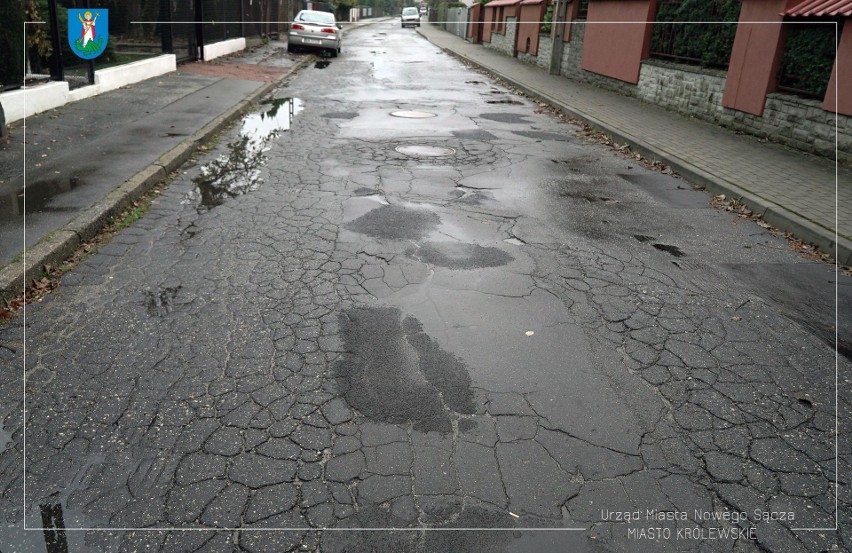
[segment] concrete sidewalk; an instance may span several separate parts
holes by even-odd
[[[705,185],[710,192],[738,198],[769,223],[834,255],[841,265],[852,265],[852,171],[831,161],[729,131],[718,126],[685,117],[644,102],[558,76],[481,45],[474,45],[431,24],[419,28],[418,32],[439,47],[495,75],[528,94],[544,101],[610,135],[619,142],[625,142],[647,157],[665,162],[693,183]]]
[[[0,267],[0,299],[12,297],[37,275],[45,264],[57,264],[69,256],[80,244],[94,236],[112,216],[119,214],[130,202],[183,164],[200,146],[301,65],[314,60],[311,56],[288,56],[285,42],[272,42],[224,60],[186,64],[174,72],[33,116],[11,126],[11,143],[0,148]],[[26,264],[19,253],[26,247]],[[27,220],[24,227],[24,200],[25,196]]]

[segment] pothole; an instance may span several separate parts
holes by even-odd
[[[413,157],[441,157],[454,155],[457,151],[453,148],[422,145],[409,145],[405,146],[398,146],[393,149],[402,154]]]
[[[154,316],[163,317],[172,311],[173,307],[173,302],[182,286],[170,287],[162,288],[156,291],[148,290],[144,292],[145,298],[145,302],[147,309],[149,315]]]
[[[491,104],[506,104],[519,105],[523,105],[523,102],[517,100],[507,99],[502,99],[500,100],[490,100],[486,101],[486,103]]]
[[[682,257],[686,254],[676,246],[666,244],[656,243],[651,245],[656,249],[666,252],[676,257]]]
[[[436,116],[436,114],[430,112],[409,110],[402,110],[400,111],[391,112],[390,116],[405,118],[430,118]]]
[[[323,69],[329,66],[331,62],[328,60],[318,60],[317,62],[316,60],[314,67],[319,69]]]
[[[596,203],[600,202],[605,203],[620,203],[619,200],[582,191],[564,191],[560,191],[560,196],[579,200],[583,200],[592,203]]]

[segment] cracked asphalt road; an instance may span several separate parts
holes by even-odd
[[[482,551],[844,551],[849,547],[849,359],[840,356],[837,389],[831,313],[810,306],[831,305],[834,272],[791,254],[785,242],[728,213],[708,208],[708,195],[576,136],[574,128],[536,111],[536,104],[469,70],[417,36],[397,29],[395,20],[350,32],[343,55],[324,68],[306,69],[222,139],[218,149],[176,179],[147,214],[66,277],[59,291],[27,311],[26,345],[22,318],[0,328],[0,412],[3,422],[0,550],[77,551]],[[27,373],[26,480],[24,473],[22,374]],[[848,315],[848,280],[841,281],[841,324]],[[665,540],[636,534],[650,527],[670,530]],[[428,118],[393,117],[391,111],[434,113]],[[676,520],[649,520],[647,511],[670,513]],[[837,500],[841,530],[794,530],[834,527]],[[726,513],[725,521],[706,520],[704,513]],[[792,281],[808,284],[776,294]],[[738,540],[718,536],[741,528]]]

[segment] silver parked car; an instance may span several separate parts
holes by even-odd
[[[287,47],[289,52],[293,52],[297,48],[308,48],[328,52],[332,57],[336,57],[341,51],[342,30],[335,20],[334,14],[326,12],[307,10],[302,10],[296,16],[290,28]]]
[[[420,27],[420,14],[418,8],[414,7],[407,7],[403,9],[401,15],[401,24],[402,28],[409,26],[415,26]]]

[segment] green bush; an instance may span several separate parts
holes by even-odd
[[[819,25],[801,25],[797,24],[788,26],[782,63],[780,84],[820,98],[824,97],[827,88],[836,54],[836,34],[834,25],[825,24]]]
[[[709,67],[727,68],[729,61],[737,26],[742,0],[660,0],[651,41],[651,53],[657,57],[674,58],[685,63],[694,63]],[[719,22],[724,24],[704,23],[689,23],[692,22]],[[665,22],[680,22],[669,24]]]
[[[540,33],[550,33],[554,8],[553,5],[549,5],[543,18],[543,22],[540,28]]]

